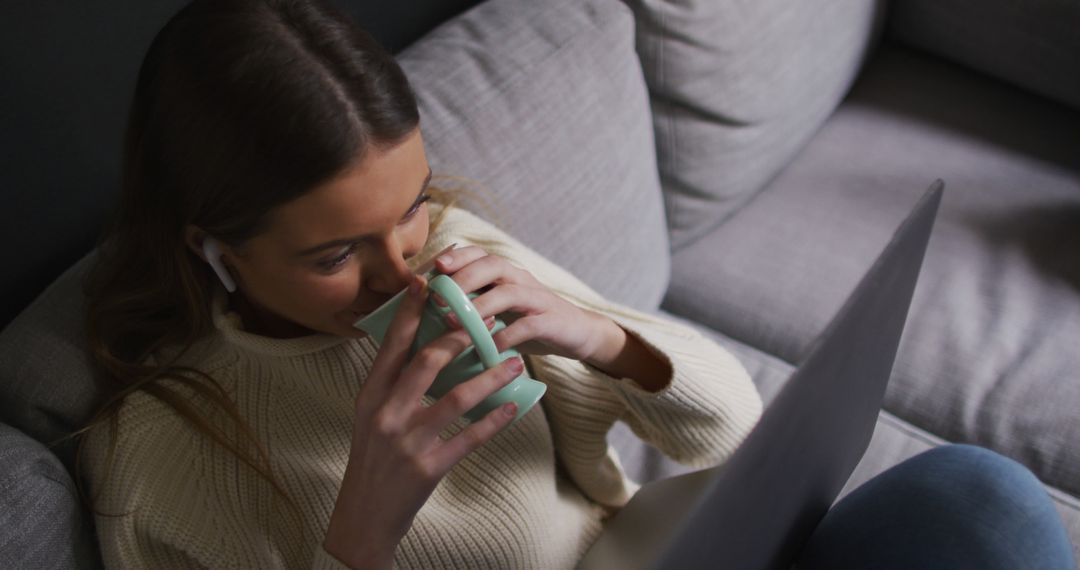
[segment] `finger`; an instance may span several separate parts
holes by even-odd
[[[458,385],[442,397],[433,405],[426,410],[424,424],[418,431],[419,436],[425,440],[434,440],[450,424],[479,404],[485,399],[510,383],[524,371],[524,364],[520,357],[513,357],[505,360],[496,367],[489,369]]]
[[[456,248],[451,251],[442,253],[435,258],[436,267],[439,271],[445,274],[450,274],[462,267],[489,254],[479,246],[466,246],[464,247]]]
[[[494,334],[492,338],[500,352],[513,348],[523,353],[530,352],[543,353],[547,351],[536,351],[535,342],[543,343],[549,340],[542,323],[535,315],[518,319],[505,328]]]
[[[403,298],[386,332],[369,376],[370,381],[395,377],[404,365],[410,348],[414,341],[428,293],[426,281],[422,277],[414,275],[411,279]]]
[[[510,403],[493,410],[480,420],[472,424],[460,433],[439,445],[431,454],[432,459],[439,465],[454,465],[470,453],[484,444],[509,425],[517,414],[517,407],[515,403]]]
[[[531,285],[536,283],[535,278],[528,272],[514,265],[501,256],[488,255],[463,265],[455,264],[458,268],[451,277],[461,288],[465,293],[469,293],[481,290],[490,285],[497,285],[509,283]]]
[[[456,243],[451,243],[426,261],[417,266],[413,269],[413,273],[420,275],[425,275],[436,267],[436,259],[445,254],[455,249],[457,245]]]
[[[434,262],[436,267],[440,272],[448,275],[469,264],[488,255],[486,251],[477,246],[466,246],[459,248],[455,248],[449,251],[445,250],[434,258]],[[441,307],[446,307],[447,303],[438,295],[434,293],[433,297],[437,305]],[[467,289],[465,292],[470,293]]]
[[[447,332],[420,348],[404,367],[392,389],[391,399],[400,405],[411,405],[416,403],[428,390],[439,372],[472,345],[471,338],[464,329]]]
[[[549,313],[555,299],[553,294],[546,289],[509,283],[505,283],[497,286],[471,300],[478,314],[482,316],[498,315],[509,312],[523,315]]]
[[[449,311],[444,318],[447,326],[453,329],[461,329],[462,325],[455,314]],[[495,316],[488,316],[483,319],[486,327],[491,331],[495,325]]]

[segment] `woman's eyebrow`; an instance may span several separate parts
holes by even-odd
[[[375,234],[365,234],[363,235],[338,239],[327,242],[299,251],[294,254],[295,257],[304,257],[320,251],[326,249],[348,245],[361,241],[366,238],[370,237]],[[432,170],[429,168],[428,172],[422,184],[419,192],[415,200],[405,213],[400,217],[403,218],[416,207],[422,200],[428,187],[432,178]]]

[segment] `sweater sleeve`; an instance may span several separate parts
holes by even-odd
[[[272,490],[271,485],[218,445],[196,431],[164,405],[143,393],[131,394],[118,415],[118,438],[113,445],[105,425],[91,431],[86,442],[84,472],[94,500],[96,529],[105,568],[295,568],[298,561],[313,568],[341,570],[347,567],[321,548],[322,536],[313,536],[310,527],[305,528],[297,512]]]
[[[692,328],[608,301],[571,274],[494,227],[467,212],[457,211],[447,217],[431,247],[436,248],[451,242],[476,245],[527,270],[552,291],[580,307],[606,315],[669,364],[672,371],[665,388],[657,392],[644,391],[630,378],[614,378],[582,362],[551,355],[527,355],[533,376],[549,385],[542,403],[550,421],[556,451],[571,478],[592,499],[607,506],[623,506],[637,486],[626,478],[614,451],[607,445],[606,434],[618,419],[626,422],[635,434],[680,463],[701,468],[717,464],[729,457],[757,422],[762,410],[761,398],[746,371],[733,355]]]

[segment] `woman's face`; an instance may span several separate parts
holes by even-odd
[[[363,160],[339,176],[270,212],[266,231],[247,241],[241,249],[225,251],[224,259],[238,283],[241,298],[237,304],[247,329],[270,336],[288,337],[319,332],[343,336],[364,336],[363,332],[350,326],[358,317],[373,310],[407,285],[411,271],[404,261],[419,252],[427,240],[429,225],[426,188],[431,177],[419,128],[398,145],[384,150],[370,148]]]

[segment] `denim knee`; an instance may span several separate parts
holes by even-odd
[[[897,469],[906,469],[915,472],[909,476],[912,482],[926,486],[926,491],[940,494],[942,500],[951,501],[964,494],[996,502],[1002,500],[1013,502],[1022,497],[1028,498],[1037,505],[1045,504],[1046,491],[1036,476],[1019,462],[983,447],[965,444],[951,444],[941,446],[922,453],[898,465]]]
[[[956,540],[967,540],[971,548],[980,548],[999,560],[1010,558],[1028,568],[1074,568],[1071,544],[1051,499],[1039,479],[1027,468],[1018,462],[986,448],[963,444],[941,446],[918,455],[897,466],[898,474],[904,476],[907,484],[918,487],[917,496],[923,500],[937,502],[941,508],[932,510],[942,532],[952,532]]]
[[[873,478],[836,505],[826,516],[806,547],[806,567],[859,567],[892,568],[915,567],[986,568],[1075,568],[1071,544],[1055,508],[1039,480],[1022,464],[992,451],[972,445],[945,445],[920,454]]]

